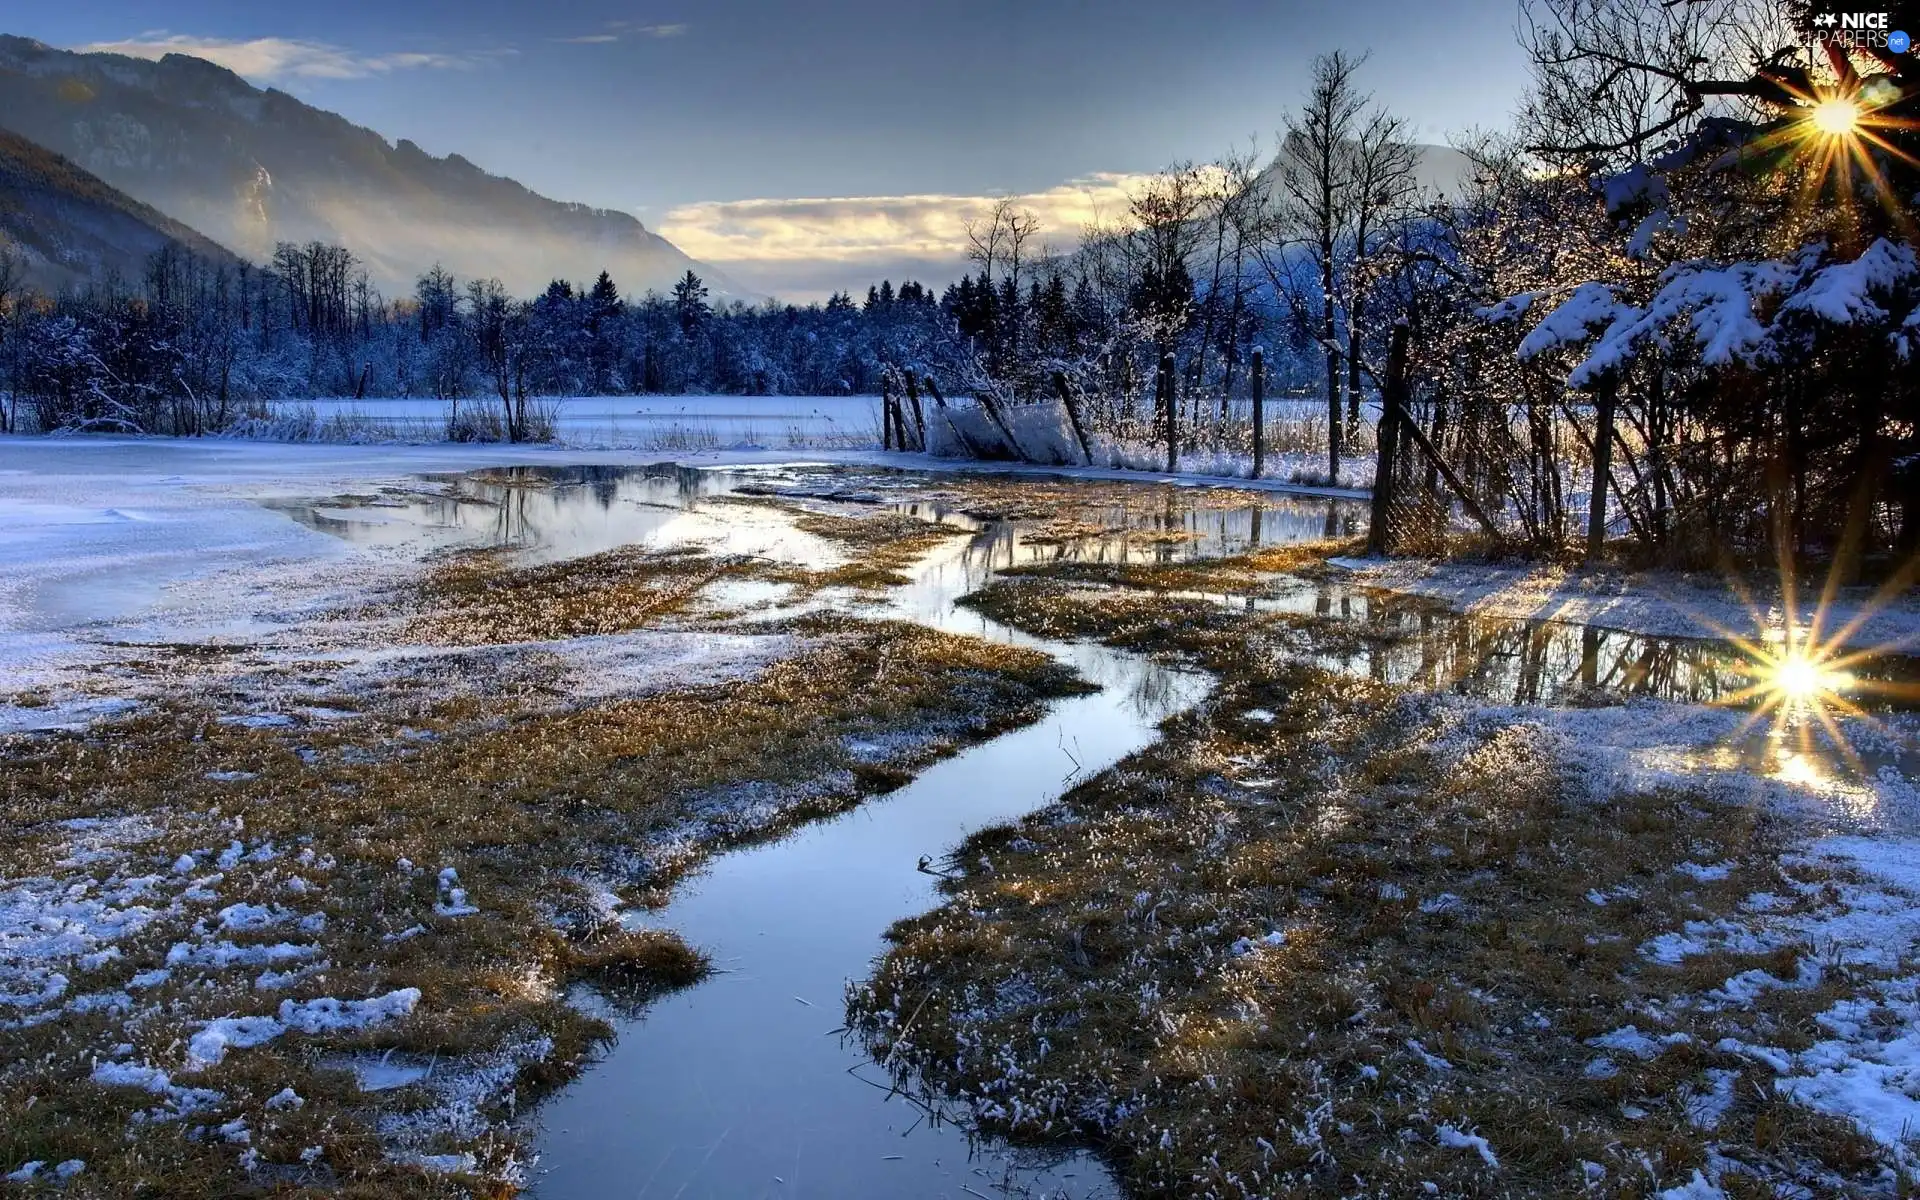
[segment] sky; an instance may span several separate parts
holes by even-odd
[[[1206,160],[1255,138],[1269,147],[1316,54],[1335,48],[1372,52],[1361,82],[1432,143],[1467,128],[1504,126],[1525,85],[1525,63],[1514,42],[1515,0],[815,0],[330,0],[323,4],[263,4],[256,0],[88,0],[83,4],[22,4],[0,18],[0,29],[59,45],[157,56],[169,50],[196,53],[393,138],[408,137],[435,154],[456,153],[554,198],[629,211],[688,251],[760,291],[805,299],[885,275],[953,276],[967,217],[1003,194],[1021,197],[1041,215],[1048,238],[1064,244],[1088,216],[1116,211],[1133,179],[1179,160]]]

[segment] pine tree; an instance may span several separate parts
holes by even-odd
[[[683,333],[689,338],[702,327],[712,313],[707,302],[708,291],[697,275],[690,268],[681,280],[673,286],[673,305]]]

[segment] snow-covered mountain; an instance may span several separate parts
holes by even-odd
[[[437,262],[462,278],[497,276],[516,294],[535,294],[555,277],[587,282],[605,268],[627,293],[666,288],[689,268],[697,271],[716,295],[753,298],[721,272],[694,261],[628,214],[548,199],[509,179],[488,174],[459,155],[436,158],[408,140],[396,142],[277,90],[256,88],[231,71],[201,59],[172,54],[156,62],[112,54],[68,52],[29,39],[0,35],[0,125],[67,157],[107,182],[258,262],[280,241],[324,240],[351,248],[388,295],[409,293],[419,275]]]
[[[0,242],[18,252],[25,265],[25,283],[54,294],[116,275],[130,285],[140,279],[152,254],[173,244],[215,261],[232,261],[229,251],[157,210],[130,197],[70,161],[22,137],[0,130]]]

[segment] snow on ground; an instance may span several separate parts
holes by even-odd
[[[1510,566],[1406,560],[1333,558],[1359,584],[1437,599],[1460,611],[1510,618],[1569,622],[1650,635],[1707,638],[1775,635],[1788,624],[1789,612],[1777,586],[1744,600],[1730,583],[1667,575],[1623,576],[1615,572],[1588,573],[1562,567]],[[1920,654],[1920,603],[1908,592],[1878,604],[1869,590],[1844,592],[1820,619],[1823,641],[1844,634],[1846,645]],[[1796,626],[1807,629],[1820,602],[1819,580],[1803,586],[1791,613]]]
[[[1648,700],[1604,708],[1501,707],[1448,697],[1464,732],[1489,726],[1532,725],[1546,738],[1554,755],[1576,771],[1593,798],[1668,788],[1696,789],[1778,813],[1805,835],[1784,861],[1795,894],[1756,893],[1744,900],[1739,918],[1695,921],[1652,938],[1638,949],[1650,963],[1674,966],[1717,951],[1759,955],[1790,947],[1802,951],[1798,974],[1789,979],[1752,969],[1701,995],[1674,997],[1669,1008],[1714,1011],[1749,1007],[1764,991],[1816,987],[1832,971],[1856,973],[1862,989],[1814,1017],[1824,1037],[1803,1051],[1725,1040],[1713,1049],[1740,1055],[1778,1071],[1777,1090],[1810,1107],[1851,1121],[1913,1169],[1920,1160],[1908,1141],[1920,1127],[1920,789],[1891,766],[1851,776],[1837,770],[1778,770],[1739,752],[1744,714],[1734,710]],[[1602,1079],[1615,1069],[1609,1056],[1653,1057],[1685,1035],[1627,1026],[1588,1041],[1600,1054],[1586,1069]],[[1920,731],[1910,719],[1841,718],[1837,726],[1862,747],[1920,746]],[[1723,880],[1734,864],[1689,862],[1676,871],[1700,883]],[[1700,1096],[1698,1118],[1707,1128],[1732,1097]],[[1724,1196],[1704,1177],[1700,1189],[1678,1189],[1678,1195]],[[1595,891],[1588,900],[1602,906],[1616,898]]]
[[[1552,740],[1555,756],[1578,771],[1592,796],[1698,787],[1729,801],[1749,804],[1801,820],[1823,831],[1920,833],[1920,793],[1899,766],[1920,760],[1920,722],[1908,714],[1850,717],[1834,714],[1835,726],[1846,735],[1847,749],[1836,748],[1824,733],[1803,746],[1798,725],[1781,736],[1740,709],[1638,698],[1623,704],[1592,707],[1471,705],[1473,726],[1521,724],[1537,726]],[[1859,765],[1846,761],[1849,750]]]
[[[509,447],[292,445],[245,441],[0,438],[0,730],[73,726],[126,709],[129,699],[61,689],[75,668],[93,663],[111,642],[221,641],[254,644],[325,608],[337,606],[413,576],[424,549],[421,527],[400,531],[387,543],[354,544],[309,528],[259,502],[366,492],[382,486],[427,488],[417,476],[523,463],[557,465],[644,465],[645,456]],[[792,454],[741,453],[725,456],[730,463],[791,462]],[[684,522],[685,541],[713,531],[697,522]],[[44,689],[28,706],[5,701]]]

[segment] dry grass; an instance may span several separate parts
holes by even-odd
[[[698,553],[664,553],[626,548],[538,567],[514,569],[504,551],[461,553],[442,563],[422,581],[408,601],[417,614],[408,623],[404,636],[410,642],[427,645],[476,646],[612,634],[641,628],[688,607],[703,588],[727,576],[745,574],[751,565],[741,559],[714,559]]]
[[[1093,636],[1181,655],[1218,673],[1222,685],[1205,709],[1171,723],[1166,739],[1017,826],[980,833],[954,854],[948,903],[889,932],[893,948],[849,1001],[852,1024],[910,1086],[965,1098],[986,1128],[1020,1139],[1091,1141],[1115,1160],[1132,1194],[1143,1196],[1362,1195],[1642,1195],[1685,1182],[1713,1148],[1753,1174],[1725,1186],[1772,1195],[1771,1179],[1811,1181],[1823,1195],[1887,1187],[1887,1155],[1850,1127],[1779,1099],[1769,1070],[1715,1047],[1725,1036],[1798,1050],[1820,1035],[1811,1018],[1862,982],[1840,970],[1812,989],[1767,991],[1755,1006],[1714,1011],[1678,1003],[1755,966],[1790,979],[1807,948],[1701,955],[1664,967],[1639,952],[1652,936],[1731,914],[1755,891],[1794,895],[1778,859],[1787,837],[1751,810],[1681,793],[1588,800],[1530,726],[1475,724],[1468,708],[1323,671],[1277,651],[1301,635],[1302,620],[1240,616],[1150,592],[1029,578],[995,585],[974,600],[998,619],[1053,636]],[[1613,1052],[1614,1075],[1590,1076],[1591,1038],[1628,1026],[1678,1037],[1646,1059]],[[1500,1168],[1444,1140],[1443,1128],[1486,1136]],[[1716,1129],[1691,1119],[1717,1083],[1731,1089]],[[1683,862],[1733,862],[1727,878],[1706,883],[1675,871]]]
[[[17,834],[0,852],[0,879],[42,877],[101,891],[152,874],[158,919],[94,967],[69,967],[68,997],[113,993],[164,962],[175,943],[306,944],[318,971],[271,987],[255,982],[262,969],[178,964],[166,980],[131,993],[130,1009],[70,1013],[40,1026],[0,1028],[0,1165],[82,1158],[90,1165],[66,1190],[73,1195],[494,1195],[524,1149],[505,1122],[521,1106],[574,1075],[609,1029],[564,1002],[567,984],[586,980],[628,1005],[699,979],[706,960],[671,932],[625,930],[607,906],[609,888],[630,904],[650,904],[705,854],[770,836],[899,784],[926,763],[1037,714],[1046,698],[1079,686],[1043,655],[904,625],[825,617],[769,634],[798,635],[786,657],[742,681],[587,703],[538,687],[437,687],[433,673],[331,700],[356,716],[259,729],[224,723],[198,693],[219,660],[194,648],[139,648],[138,655],[181,680],[173,699],[79,733],[0,741],[0,819]],[[690,606],[706,582],[750,567],[703,557],[622,552],[526,569],[499,555],[457,555],[377,610],[375,641],[460,647],[539,641],[698,621]],[[285,1035],[194,1073],[181,1068],[184,1039],[210,1017],[272,1013],[282,997],[379,995],[410,986],[422,993],[413,1015],[351,1034]],[[338,1063],[355,1050],[410,1055],[450,1071],[503,1062],[480,1106],[481,1128],[433,1125],[434,1097],[415,1087],[363,1094]],[[145,1061],[173,1070],[176,1083],[220,1093],[204,1110],[179,1119],[135,1120],[157,1097],[89,1080],[94,1060]],[[875,577],[894,571],[923,539],[904,527],[860,535],[835,527],[838,541],[873,549]],[[404,1149],[477,1155],[479,1174],[434,1174],[392,1159],[394,1121],[413,1122]],[[141,832],[127,845],[75,858],[72,819],[108,820]],[[242,902],[286,912],[262,929],[217,931],[219,910]],[[475,913],[453,906],[440,869],[453,867]],[[285,670],[324,688],[327,664],[296,662]],[[267,1100],[289,1085],[305,1100],[298,1109],[269,1108]],[[891,738],[898,751],[878,763],[859,743]],[[246,854],[217,872],[212,858],[232,841]],[[246,1121],[246,1144],[217,1132],[235,1118]],[[168,864],[194,854],[193,870],[176,876]],[[210,875],[201,900],[186,885]]]

